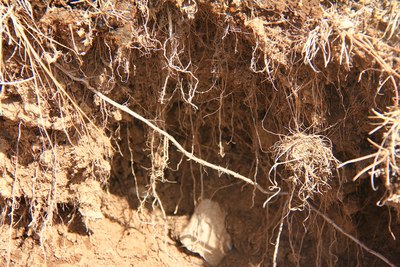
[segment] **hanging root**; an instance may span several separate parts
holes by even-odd
[[[346,232],[323,213],[322,213],[315,208],[311,205],[309,205],[310,209],[320,216],[321,217],[328,223],[338,231],[347,237],[358,245],[367,252],[373,255],[387,264],[388,266],[395,267],[396,265],[391,262],[381,254],[380,253],[373,250],[368,247],[363,243],[359,240]]]
[[[388,192],[388,196],[382,200],[378,202],[378,205],[384,205],[386,201],[390,199],[393,202],[400,203],[400,199],[396,190],[399,184],[399,179],[400,171],[399,164],[400,122],[400,109],[397,107],[390,109],[388,112],[380,113],[374,110],[372,112],[376,115],[371,117],[372,119],[381,120],[373,124],[377,125],[369,134],[371,135],[382,130],[382,141],[378,144],[369,139],[369,141],[377,151],[375,153],[347,161],[338,167],[343,167],[349,164],[364,161],[369,159],[373,159],[373,162],[357,173],[353,180],[356,180],[364,174],[369,174],[372,188],[375,190],[379,189],[375,185],[375,180],[378,176],[383,180],[383,184]]]
[[[312,198],[314,194],[321,194],[330,188],[329,182],[333,176],[333,172],[337,167],[338,163],[337,159],[333,156],[331,142],[322,136],[316,135],[309,135],[299,132],[285,137],[274,145],[273,149],[275,156],[275,163],[270,172],[274,172],[274,179],[270,178],[273,185],[272,189],[280,190],[282,186],[281,182],[277,180],[277,169],[280,165],[284,167],[284,175],[283,179],[289,187],[289,193],[291,200],[288,204],[290,210],[303,209],[308,200]]]
[[[220,166],[214,164],[197,157],[190,152],[185,149],[175,138],[165,131],[161,129],[147,119],[125,106],[118,103],[114,101],[97,90],[93,87],[85,80],[74,76],[66,70],[61,66],[57,64],[57,67],[73,80],[83,83],[85,86],[101,99],[106,102],[119,109],[129,114],[140,121],[144,123],[156,132],[168,139],[176,148],[188,158],[204,166],[208,167],[217,171],[220,173],[224,173],[239,179],[246,183],[254,186],[261,192],[265,194],[275,194],[266,190],[260,185],[247,177],[244,176],[227,168]]]

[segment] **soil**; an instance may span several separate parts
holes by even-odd
[[[400,139],[400,115],[398,86],[400,79],[400,5],[395,1],[319,1],[315,0],[277,1],[191,1],[177,0],[149,1],[121,0],[92,1],[52,0],[12,1],[2,0],[0,4],[1,19],[0,62],[0,253],[3,266],[210,266],[200,255],[189,251],[180,241],[180,235],[201,199],[210,199],[217,202],[225,212],[225,225],[233,246],[218,266],[400,266],[400,166],[398,150]]]

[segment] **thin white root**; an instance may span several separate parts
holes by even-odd
[[[158,133],[164,136],[182,153],[188,158],[204,166],[208,167],[217,171],[220,173],[224,173],[230,175],[243,181],[257,188],[261,192],[265,194],[275,194],[275,192],[271,192],[266,190],[257,183],[250,179],[238,173],[224,167],[216,165],[197,157],[183,148],[183,147],[175,138],[165,131],[161,129],[147,119],[125,106],[118,103],[114,101],[108,97],[104,95],[89,84],[86,80],[73,76],[70,72],[66,70],[60,65],[56,64],[57,67],[73,80],[83,83],[86,87],[103,100],[115,107],[129,114],[133,117],[139,120],[144,123],[152,129]]]
[[[368,247],[363,243],[362,242],[351,235],[347,233],[340,227],[324,214],[319,211],[315,208],[313,206],[309,205],[311,210],[312,210],[320,216],[327,222],[337,230],[344,235],[357,244],[363,249],[367,252],[373,255],[378,258],[384,262],[389,266],[393,267],[397,266],[391,262],[385,257],[381,254],[380,253],[373,250]]]
[[[280,240],[281,234],[283,230],[284,221],[285,217],[286,210],[285,207],[282,214],[281,221],[279,227],[279,231],[277,235],[275,245],[273,257],[273,267],[276,267],[277,265],[277,260],[279,249],[280,244]],[[286,201],[285,206],[288,204]]]
[[[338,168],[340,168],[344,167],[344,166],[349,164],[354,163],[365,160],[371,158],[372,158],[378,155],[378,153],[373,153],[375,154],[371,154],[364,156],[354,159],[347,161],[339,165]]]
[[[22,80],[12,81],[10,82],[0,81],[0,85],[14,85],[24,83],[30,81],[34,79],[34,77],[32,77]]]

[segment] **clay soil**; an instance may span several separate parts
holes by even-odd
[[[233,245],[218,266],[400,266],[400,164],[399,155],[400,129],[399,87],[400,75],[400,4],[396,1],[334,1],[302,0],[242,1],[164,0],[156,1],[128,0],[75,1],[69,0],[1,0],[0,8],[0,266],[210,266],[199,255],[182,246],[179,236],[200,200],[211,199],[219,203],[226,213],[225,224]]]

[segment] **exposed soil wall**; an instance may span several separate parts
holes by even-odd
[[[1,248],[2,264],[20,266],[46,265],[157,266],[208,266],[199,255],[185,249],[178,237],[201,199],[216,200],[226,213],[225,223],[232,245],[219,266],[391,266],[400,265],[400,247],[396,238],[400,235],[400,189],[398,151],[400,116],[398,89],[400,77],[400,5],[395,1],[174,1],[1,1],[0,54],[0,160]]]

